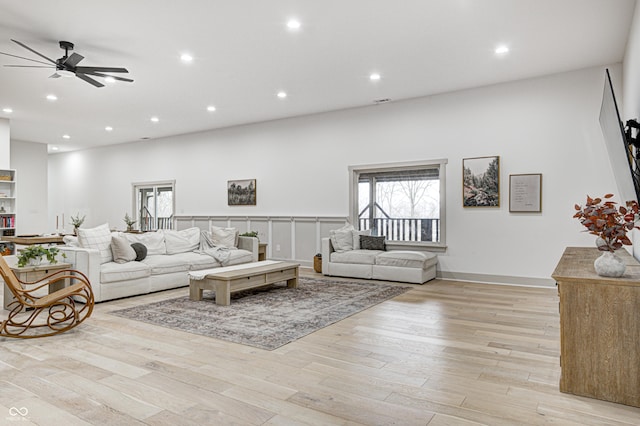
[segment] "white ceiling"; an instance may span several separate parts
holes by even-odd
[[[372,105],[375,99],[388,98],[394,101],[622,61],[636,0],[201,0],[113,0],[106,2],[79,0],[0,0],[0,52],[41,59],[9,40],[13,38],[54,59],[62,57],[59,40],[73,41],[76,52],[86,57],[80,65],[127,67],[135,83],[114,83],[98,89],[77,78],[49,79],[49,69],[0,67],[0,117],[11,119],[11,139],[54,144],[62,151],[154,138],[345,108]],[[287,30],[286,23],[293,16],[303,24],[297,32]],[[26,61],[0,55],[0,64],[30,64]],[[196,59],[190,64],[183,64],[178,57],[187,51]],[[511,50],[500,58],[493,50],[503,43]],[[381,73],[381,81],[370,82],[371,72]],[[283,101],[275,96],[281,89],[289,94]],[[46,94],[57,94],[57,102],[46,101]],[[217,112],[206,112],[206,106],[215,104]],[[161,120],[154,124],[148,119],[155,115]],[[1,111],[8,106],[14,110],[9,114]],[[106,125],[114,127],[112,132],[104,131]]]

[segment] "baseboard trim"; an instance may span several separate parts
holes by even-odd
[[[539,278],[516,276],[494,275],[486,274],[468,273],[445,271],[437,271],[437,278],[445,280],[461,281],[490,284],[508,285],[545,288],[554,288],[556,284],[554,280],[550,278]]]

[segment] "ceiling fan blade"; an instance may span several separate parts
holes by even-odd
[[[105,86],[103,84],[84,74],[77,72],[76,71],[76,76],[81,79],[97,87],[101,87]]]
[[[85,73],[96,72],[107,72],[124,73],[128,73],[128,70],[125,68],[103,67],[102,67],[80,66],[82,67],[76,67],[76,71],[79,72]]]
[[[56,67],[51,66],[39,65],[39,66],[21,65],[4,65],[4,67],[17,67],[36,68],[47,68],[52,69]]]
[[[61,75],[56,72],[55,73],[49,76],[49,78],[61,78]]]
[[[108,77],[112,78],[116,80],[127,82],[133,82],[134,80],[126,78],[119,77],[117,76],[113,76],[97,72],[85,72],[85,74],[90,75],[101,77]]]
[[[76,53],[72,53],[63,63],[65,66],[69,66],[74,67],[81,61],[85,58],[83,56]]]
[[[2,52],[0,52],[1,55],[5,55],[8,56],[22,59],[34,62],[43,64],[48,65],[48,63],[41,61],[36,60],[24,57],[6,53]]]
[[[22,43],[16,40],[12,39],[10,40],[13,41],[13,42],[43,58],[54,64],[56,64],[56,62],[31,48]]]

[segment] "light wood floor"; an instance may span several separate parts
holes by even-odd
[[[26,340],[0,339],[0,424],[74,425],[79,424],[118,425],[329,425],[333,424],[400,425],[534,425],[550,423],[562,425],[639,425],[640,409],[560,393],[558,301],[556,290],[480,284],[435,280],[271,352],[124,319],[108,314],[110,310],[187,294],[187,288],[98,304],[92,317],[72,332],[50,338]]]

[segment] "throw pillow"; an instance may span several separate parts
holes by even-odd
[[[336,252],[343,252],[353,250],[353,238],[352,231],[356,230],[349,224],[343,227],[336,230],[330,230],[330,236],[331,242],[333,247]]]
[[[138,242],[143,244],[147,249],[147,255],[162,255],[166,254],[166,246],[164,234],[162,230],[152,232],[136,233],[126,233],[124,234],[130,243],[130,244]]]
[[[369,236],[371,235],[371,231],[372,230],[368,229],[366,230],[358,231],[354,230],[352,231],[353,243],[353,250],[357,250],[361,248],[360,243],[360,236],[363,235]]]
[[[67,235],[66,234],[63,238],[63,243],[64,241],[65,245],[73,247],[80,247],[79,245],[78,238],[77,236]]]
[[[113,260],[111,248],[111,232],[107,223],[94,228],[78,228],[78,242],[81,248],[97,249],[100,253],[101,263],[111,262]]]
[[[128,240],[123,236],[113,235],[111,241],[111,248],[113,257],[113,261],[117,263],[124,263],[132,261],[136,259],[136,252],[131,246]]]
[[[172,230],[165,230],[164,232],[166,248],[166,254],[174,254],[194,251],[198,249],[200,241],[200,229],[196,227],[178,231]]]
[[[147,255],[147,248],[144,244],[140,243],[135,243],[131,244],[132,249],[134,250],[136,254],[135,261],[140,261],[145,259]]]
[[[210,233],[211,239],[215,245],[226,246],[224,247],[233,248],[237,247],[238,238],[239,232],[236,228],[224,228],[211,225],[210,229]]]
[[[360,235],[360,243],[361,249],[366,250],[380,250],[385,251],[385,236],[372,236]]]

